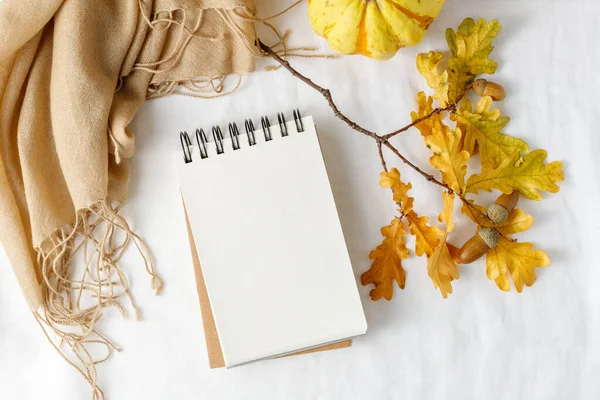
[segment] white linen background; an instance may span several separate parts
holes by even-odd
[[[456,28],[464,17],[499,19],[503,27],[492,56],[500,64],[494,80],[507,87],[508,99],[495,105],[513,119],[504,131],[525,139],[532,148],[546,148],[549,160],[563,160],[566,179],[557,195],[544,195],[544,202],[521,201],[520,206],[535,217],[534,227],[518,237],[547,251],[553,264],[537,271],[538,281],[521,292],[502,293],[486,276],[484,261],[460,268],[461,279],[453,283],[454,293],[445,301],[427,276],[425,259],[413,256],[403,264],[407,272],[406,290],[395,289],[394,300],[373,302],[367,297],[371,287],[359,286],[370,330],[348,349],[262,362],[229,370],[209,370],[189,248],[171,153],[178,148],[179,131],[242,120],[299,107],[305,115],[313,115],[320,131],[322,147],[357,281],[370,265],[368,254],[381,240],[380,230],[396,213],[388,191],[378,187],[380,166],[374,141],[355,132],[336,119],[320,95],[282,69],[268,73],[261,69],[270,62],[259,60],[256,73],[246,77],[236,94],[216,100],[200,100],[177,96],[150,101],[140,110],[132,126],[138,140],[129,199],[122,212],[149,244],[166,285],[164,294],[155,298],[148,277],[133,252],[123,261],[136,299],[143,311],[143,321],[124,320],[112,309],[99,327],[124,349],[99,367],[99,383],[111,399],[600,399],[600,270],[594,250],[600,237],[599,135],[597,125],[600,55],[598,50],[600,2],[592,0],[536,1],[449,0],[419,47],[405,49],[385,63],[358,56],[329,60],[290,60],[294,66],[322,85],[330,88],[340,109],[358,123],[382,133],[408,124],[418,90],[429,90],[415,68],[415,54],[433,49],[445,50],[444,29],[449,26]],[[28,309],[3,249],[0,262],[0,399],[89,399],[89,386],[50,347]],[[440,188],[428,183],[388,153],[388,166],[396,166],[412,184],[416,211],[435,219],[441,208]],[[277,26],[293,28],[292,45],[314,44],[327,51],[326,43],[311,32],[305,3],[277,20]],[[429,153],[417,131],[409,131],[393,141],[408,158],[429,170]],[[473,225],[461,216],[450,240],[458,245],[474,233]],[[258,0],[260,15],[270,15],[292,1]]]

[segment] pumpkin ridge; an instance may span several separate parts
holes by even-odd
[[[390,0],[389,3],[394,7],[405,15],[409,18],[419,23],[420,27],[427,31],[428,28],[434,20],[434,18],[426,15],[424,16],[417,14],[395,2],[394,0]]]
[[[359,26],[358,39],[356,43],[356,52],[364,55],[370,57],[371,53],[368,48],[366,28],[366,15],[368,7],[365,7],[362,14]]]
[[[329,45],[333,50],[341,54],[360,54],[380,60],[386,60],[393,56],[400,48],[414,45],[420,42],[427,29],[435,19],[446,0],[308,0],[308,9],[312,27],[317,34],[326,38]]]
[[[393,30],[393,23],[389,20],[389,16],[385,13],[382,12],[381,14],[386,23],[388,28]],[[393,38],[397,48],[400,49],[406,47],[398,41],[398,37],[394,34],[390,33]],[[379,2],[383,0],[375,0],[376,3],[379,10],[381,11],[381,8]],[[398,5],[392,0],[387,0],[386,2],[393,5]]]

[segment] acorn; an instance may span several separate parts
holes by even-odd
[[[519,197],[519,191],[514,191],[509,194],[503,194],[499,196],[495,203],[488,207],[487,211],[487,215],[490,220],[495,224],[499,224],[507,220],[509,214],[515,207],[518,201]]]
[[[497,246],[500,235],[496,229],[491,227],[484,227],[479,230],[479,232],[464,244],[459,251],[458,258],[462,264],[468,264],[473,262],[478,259],[489,251]]]
[[[472,88],[475,93],[480,96],[488,96],[492,98],[492,100],[497,101],[503,100],[506,96],[506,92],[504,88],[500,85],[496,83],[488,81],[485,79],[476,79],[473,83]]]
[[[500,234],[498,230],[492,227],[482,227],[478,232],[463,245],[459,251],[458,256],[459,261],[464,264],[469,264],[483,256],[487,251],[496,247],[500,238]],[[490,206],[487,210],[487,215],[491,222],[495,224],[499,224],[506,221],[510,212],[515,208],[519,198],[519,191],[514,191],[509,194],[503,194],[498,197],[495,203]]]

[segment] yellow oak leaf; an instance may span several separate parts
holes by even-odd
[[[446,233],[441,239],[439,244],[435,249],[432,255],[428,259],[428,274],[434,284],[435,288],[439,288],[439,289],[445,299],[452,292],[452,287],[451,282],[454,280],[459,279],[459,272],[456,264],[451,254],[446,242],[448,233]]]
[[[498,63],[488,58],[493,49],[492,42],[502,28],[498,21],[493,20],[488,23],[483,19],[476,22],[472,18],[467,18],[460,25],[456,32],[449,27],[446,31],[446,39],[450,50],[452,54],[448,61],[449,101],[454,102],[464,91],[467,85],[471,83],[477,74],[491,74],[495,73]]]
[[[409,252],[404,243],[403,238],[407,233],[400,218],[394,218],[390,225],[381,228],[381,232],[384,237],[383,242],[375,249],[370,252],[369,258],[374,260],[369,270],[361,276],[361,281],[362,285],[374,284],[375,288],[370,292],[370,296],[373,301],[378,300],[383,297],[387,300],[391,300],[393,293],[393,282],[395,281],[402,290],[405,287],[406,275],[400,260],[408,258]]]
[[[439,222],[446,222],[446,232],[450,232],[453,230],[454,226],[452,215],[453,215],[454,203],[455,195],[454,193],[442,192],[443,202],[443,210],[438,217]]]
[[[535,268],[549,266],[550,260],[547,254],[540,250],[533,250],[533,243],[513,242],[501,236],[498,244],[494,249],[490,249],[486,255],[486,271],[488,278],[494,281],[501,290],[506,291],[510,291],[510,285],[508,274],[510,271],[516,290],[520,293],[523,288],[523,284],[530,286],[534,283],[536,279]]]
[[[430,51],[426,54],[422,53],[417,56],[416,63],[417,68],[420,73],[426,80],[428,84],[435,92],[434,97],[438,99],[441,107],[445,107],[448,102],[448,72],[444,70],[440,75],[439,69],[439,65],[443,58],[442,53]]]
[[[417,95],[418,110],[416,113],[415,111],[411,112],[411,119],[413,122],[418,119],[427,116],[433,112],[432,102],[433,104],[433,98],[426,96],[424,92],[420,91]],[[433,114],[431,117],[421,122],[416,124],[415,127],[419,130],[423,137],[425,137],[432,134],[433,125],[441,122],[441,114]]]
[[[546,253],[540,250],[533,250],[533,244],[513,241],[508,235],[523,232],[530,228],[533,223],[533,218],[519,209],[514,209],[509,214],[507,220],[494,226],[501,234],[498,245],[494,249],[490,249],[486,255],[486,272],[489,279],[493,280],[502,291],[510,291],[510,285],[508,274],[512,276],[515,286],[518,292],[522,292],[523,284],[530,286],[536,281],[535,268],[549,265],[550,261]]]
[[[528,199],[535,200],[542,200],[541,194],[537,190],[542,190],[553,193],[558,192],[560,188],[556,183],[564,180],[561,161],[555,161],[548,164],[543,163],[548,153],[544,150],[540,149],[533,151],[522,157],[506,158],[496,169],[489,163],[483,164],[481,174],[471,176],[468,180],[466,186],[466,192],[477,194],[479,190],[489,191],[496,189],[508,194],[515,190]],[[518,158],[520,163],[515,164]]]
[[[531,227],[533,223],[533,217],[530,215],[525,213],[520,209],[513,209],[509,214],[506,220],[499,224],[495,225],[496,229],[504,236],[512,234],[520,233],[525,231]]]
[[[449,86],[448,92],[449,102],[454,103],[459,99],[466,89],[475,79],[475,75],[469,73],[462,62],[451,56],[448,61],[448,68],[449,74],[448,78]]]
[[[474,112],[461,104],[461,107],[454,118],[469,132],[469,139],[466,143],[466,147],[472,148],[475,140],[477,143],[482,164],[491,163],[493,167],[497,167],[508,157],[518,154],[524,153],[529,151],[529,147],[526,142],[520,139],[501,133],[501,131],[508,123],[511,118],[504,116],[500,116],[500,111],[497,109],[491,110],[492,99],[488,96],[484,96],[479,101]]]
[[[379,185],[384,188],[391,188],[393,192],[393,198],[394,202],[399,203],[401,208],[404,213],[410,212],[413,208],[414,198],[408,196],[408,192],[412,187],[411,183],[406,184],[401,181],[399,169],[393,168],[388,172],[381,172]]]
[[[468,152],[472,156],[478,153],[479,151],[472,125],[469,123],[463,123],[457,116],[466,111],[472,112],[472,104],[468,98],[464,98],[460,103],[460,107],[457,113],[453,113],[450,115],[450,119],[456,122],[456,127],[462,131],[462,135],[459,148]]]
[[[410,232],[416,237],[415,252],[417,256],[421,256],[425,253],[428,257],[433,254],[434,250],[439,244],[440,240],[439,238],[444,233],[436,226],[427,225],[429,218],[427,217],[420,217],[413,211],[412,211],[406,215],[407,220],[409,224]]]
[[[457,193],[462,193],[464,186],[464,181],[466,173],[468,161],[470,157],[469,153],[459,148],[461,133],[458,128],[451,130],[440,121],[432,123],[432,134],[423,138],[427,146],[434,154],[430,159],[430,164],[441,172],[443,180],[446,183]]]
[[[453,56],[466,64],[469,72],[475,75],[482,74],[494,74],[498,63],[488,58],[493,49],[492,42],[501,30],[502,26],[497,20],[493,20],[488,23],[483,18],[476,22],[471,18],[466,18],[459,26],[456,33],[451,27],[446,30],[446,37],[449,48]]]

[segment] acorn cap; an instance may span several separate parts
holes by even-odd
[[[480,78],[481,79],[477,79],[473,82],[472,87],[473,92],[477,94],[478,96],[482,96],[487,85],[487,80]]]
[[[500,85],[494,82],[491,82],[484,79],[476,79],[472,85],[472,89],[477,95],[482,96],[488,96],[494,101],[498,101],[503,100],[506,96],[506,90]]]
[[[499,224],[505,221],[508,217],[509,213],[507,209],[501,205],[495,203],[488,207],[487,211],[487,215],[491,221],[495,224]]]
[[[492,249],[496,247],[499,241],[500,235],[498,231],[494,228],[488,227],[484,227],[479,230],[478,234],[490,249]]]

